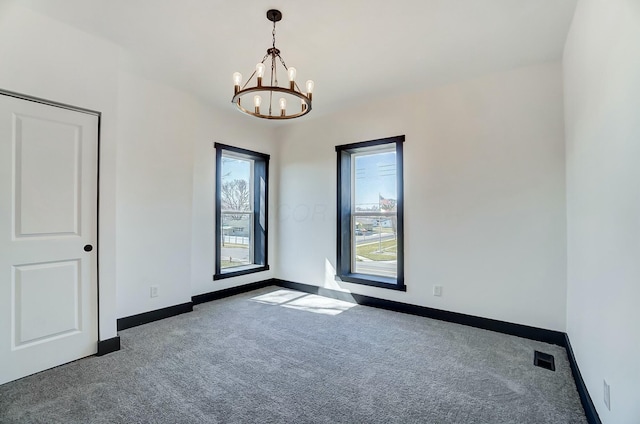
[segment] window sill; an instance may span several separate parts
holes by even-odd
[[[336,275],[336,280],[344,282],[359,284],[377,287],[406,292],[406,287],[403,280],[401,278],[400,280],[392,278],[364,274],[350,273],[351,274]]]
[[[220,273],[213,276],[213,281],[218,280],[240,276],[254,273],[266,271],[270,269],[268,265],[247,265],[247,266],[231,268],[227,270],[222,270]]]

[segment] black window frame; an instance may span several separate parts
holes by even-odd
[[[269,270],[268,258],[269,190],[269,165],[270,155],[215,142],[214,146],[216,153],[215,211],[215,266],[213,279],[217,280],[235,277]],[[222,179],[222,159],[224,150],[253,160],[253,188],[253,244],[253,264],[244,266],[239,269],[229,268],[221,269],[222,211],[221,193]],[[264,206],[262,209],[260,184],[261,178],[265,181]],[[264,212],[264,229],[260,224],[260,214],[261,208]]]
[[[353,283],[402,291],[406,291],[406,286],[404,280],[404,222],[403,218],[404,212],[403,165],[403,144],[405,140],[405,135],[397,136],[336,146],[337,158],[337,241],[336,280]],[[351,271],[352,261],[351,218],[352,176],[352,154],[361,151],[371,150],[376,147],[381,147],[386,145],[395,145],[396,157],[397,191],[396,207],[397,219],[397,273],[396,278],[392,278],[368,274],[355,273]]]

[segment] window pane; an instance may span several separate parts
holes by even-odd
[[[395,210],[395,205],[397,197],[396,158],[396,151],[389,151],[354,155],[354,198],[352,202],[353,207],[353,211],[388,211]]]
[[[252,236],[251,232],[252,222],[252,213],[247,213],[241,214],[222,212],[222,232],[220,265],[221,269],[247,265],[252,263],[251,256]]]
[[[397,246],[396,223],[397,221],[395,216],[365,215],[352,216],[352,239],[354,251],[353,258],[354,258],[352,272],[364,274],[376,275],[395,278],[397,275]]]
[[[228,156],[223,156],[222,161],[221,203],[222,211],[251,211],[252,188],[251,184],[252,166],[252,161]]]
[[[396,154],[395,150],[360,154],[354,154],[352,217],[351,228],[352,252],[352,272],[396,278],[397,274],[397,228],[396,209],[397,195]]]
[[[252,178],[253,160],[223,155],[222,162],[221,204],[222,212],[222,225],[221,230],[222,236],[220,254],[220,265],[221,269],[253,264],[253,242],[252,233],[253,223],[252,204],[253,195]]]

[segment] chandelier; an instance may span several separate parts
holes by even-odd
[[[267,54],[263,57],[262,61],[257,64],[255,69],[245,84],[241,88],[242,76],[238,71],[233,74],[234,94],[232,101],[240,111],[252,116],[265,119],[291,119],[305,115],[311,111],[312,105],[312,94],[315,82],[308,80],[305,85],[306,93],[302,92],[295,81],[297,70],[293,67],[287,67],[275,45],[275,37],[276,23],[282,19],[282,12],[272,9],[266,12],[268,20],[273,22],[272,39],[272,47],[267,50]],[[281,63],[288,78],[288,88],[278,86],[278,67]],[[269,84],[265,85],[264,78],[266,69],[265,62],[270,66],[270,73]],[[274,97],[278,98],[276,111],[273,107]],[[248,86],[255,76],[256,78],[255,85]],[[300,106],[290,104],[297,100],[300,101]],[[268,104],[263,103],[263,94]]]

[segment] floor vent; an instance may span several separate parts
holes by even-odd
[[[534,351],[534,365],[540,367],[553,371],[555,371],[554,355],[553,355],[537,351]]]

